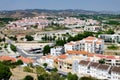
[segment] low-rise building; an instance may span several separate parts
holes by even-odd
[[[58,56],[63,54],[64,52],[64,48],[62,46],[58,46],[50,49],[50,54],[54,56]]]
[[[88,71],[89,73],[88,67],[90,63],[89,61],[81,60],[79,63],[79,67],[78,65],[79,69],[78,68],[79,72],[77,73],[84,75],[88,75],[89,74]]]
[[[93,77],[97,77],[98,71],[97,73],[97,68],[100,64],[96,62],[90,62],[90,64],[88,68],[89,69],[88,73]]]
[[[118,67],[114,66],[111,70],[111,79],[109,80],[120,80],[120,67]]]
[[[97,76],[95,76],[99,79],[103,79],[101,80],[108,79],[109,79],[110,75],[109,72],[111,68],[111,66],[103,64],[100,64],[97,68],[96,73],[97,71]]]

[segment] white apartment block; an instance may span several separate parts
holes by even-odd
[[[50,49],[50,54],[53,56],[58,56],[63,54],[64,52],[64,48],[62,46],[58,46]]]
[[[98,37],[102,39],[104,39],[105,43],[106,42],[119,43],[120,41],[120,35],[116,34],[100,34]]]
[[[103,53],[104,51],[104,40],[93,37],[89,36],[89,37],[83,39],[79,41],[73,42],[73,41],[68,43],[64,45],[65,49],[65,52],[75,50],[85,51],[91,53]]]

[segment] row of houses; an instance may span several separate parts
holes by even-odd
[[[100,63],[85,61],[83,60],[79,62],[78,70],[78,74],[83,74],[84,72],[84,75],[88,75],[93,77],[97,77],[96,78],[104,80],[104,79],[111,80],[120,80],[120,67],[113,66],[102,64],[98,64]]]
[[[51,67],[56,67],[58,69],[62,71],[75,73],[79,76],[90,76],[95,77],[99,79],[117,80],[119,80],[120,78],[120,65],[119,65],[115,65],[119,63],[120,64],[120,57],[118,56],[112,56],[108,55],[96,54],[90,53],[83,51],[67,51],[66,54],[63,54],[58,56],[46,55],[48,56],[43,56],[37,61],[41,64],[45,63],[49,64],[47,65]],[[100,64],[99,61],[100,60],[102,59],[105,59],[105,63],[104,64]],[[119,62],[114,61],[116,60]],[[111,64],[108,64],[109,63]]]
[[[35,61],[34,60],[30,58],[26,58],[22,56],[15,57],[5,56],[0,56],[0,61],[5,61],[18,62],[16,61],[21,60],[23,63],[24,64],[20,66],[26,66],[30,63],[35,63]]]

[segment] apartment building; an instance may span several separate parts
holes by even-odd
[[[120,35],[118,34],[100,34],[98,37],[102,39],[104,39],[105,42],[109,42],[112,43],[110,42],[115,43],[119,43],[120,41]]]
[[[79,41],[74,42],[72,41],[64,45],[65,49],[65,53],[66,52],[70,50],[76,50],[85,51],[91,53],[100,53],[100,54],[104,52],[104,40],[96,38],[97,37],[93,37],[89,36],[89,37],[83,39]]]

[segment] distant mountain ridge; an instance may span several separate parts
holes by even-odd
[[[43,15],[49,15],[53,16],[51,15],[65,16],[72,16],[80,14],[92,15],[97,14],[120,14],[120,12],[117,13],[115,12],[99,11],[98,12],[96,11],[82,10],[77,9],[73,10],[74,9],[60,10],[54,10],[40,9],[27,9],[25,10],[19,10],[5,11],[0,11],[0,17],[7,17],[16,18],[31,17]]]

